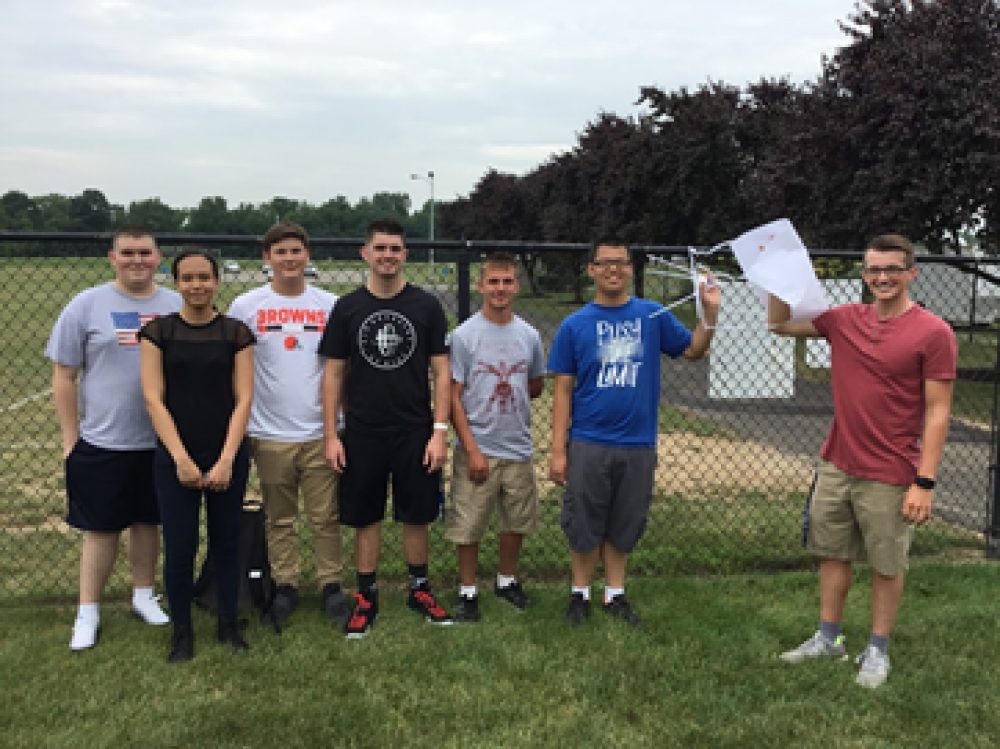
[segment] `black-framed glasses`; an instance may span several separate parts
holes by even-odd
[[[912,266],[902,266],[894,265],[892,266],[870,266],[862,268],[862,275],[867,277],[874,278],[884,274],[889,277],[896,277],[905,273],[911,270]]]

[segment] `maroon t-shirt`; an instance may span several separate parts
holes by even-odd
[[[832,308],[812,321],[815,328],[830,342],[834,414],[833,423],[820,456],[851,476],[904,486],[912,483],[919,458],[925,408],[924,385],[925,380],[954,380],[956,376],[957,343],[953,332],[946,322],[917,305],[896,317],[880,321],[872,304],[850,304]]]

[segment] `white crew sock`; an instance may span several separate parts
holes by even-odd
[[[468,586],[464,585],[460,585],[459,590],[460,596],[467,598],[472,598],[477,596],[477,586],[475,585]]]
[[[590,586],[572,586],[571,591],[574,594],[581,594],[584,600],[589,601],[590,599]]]
[[[133,605],[138,605],[145,601],[153,598],[153,587],[134,587],[133,592],[132,601]]]
[[[620,595],[624,595],[625,590],[624,587],[619,588],[611,587],[605,587],[605,595],[604,600],[605,604],[609,603],[616,597]]]
[[[84,604],[79,604],[78,609],[77,618],[81,620],[95,623],[99,622],[100,614],[100,603],[86,603]]]
[[[512,575],[505,575],[498,573],[496,577],[496,587],[502,589],[508,587],[516,582],[516,577]]]

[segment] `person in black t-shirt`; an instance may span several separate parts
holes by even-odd
[[[446,458],[449,410],[450,374],[445,338],[447,323],[440,301],[428,293],[407,283],[401,272],[407,255],[403,228],[393,220],[378,220],[369,225],[361,255],[371,269],[366,285],[340,298],[332,311],[318,351],[325,358],[323,385],[325,453],[328,464],[340,474],[340,523],[355,528],[358,587],[354,609],[344,628],[347,638],[354,639],[367,635],[378,613],[376,575],[385,509],[387,480],[392,476],[394,520],[403,524],[403,545],[410,576],[408,606],[434,624],[452,624],[452,619],[433,597],[428,584],[428,526],[439,512],[440,472]],[[337,411],[344,405],[346,427],[342,436],[337,434]],[[433,371],[434,389],[433,405],[429,400],[429,367]]]
[[[164,577],[174,628],[168,662],[189,661],[193,656],[191,608],[201,500],[205,496],[209,547],[216,565],[218,588],[218,640],[238,651],[248,650],[237,623],[237,602],[239,578],[239,543],[242,507],[249,469],[249,459],[245,439],[253,386],[252,333],[244,323],[219,314],[212,303],[220,277],[215,259],[201,251],[186,251],[177,256],[172,267],[176,287],[183,299],[182,311],[150,321],[141,331],[141,374],[144,398],[158,439],[154,460],[154,481],[161,514],[165,552]]]

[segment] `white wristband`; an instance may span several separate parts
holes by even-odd
[[[447,431],[449,429],[449,425],[444,422],[433,422],[433,430]]]

